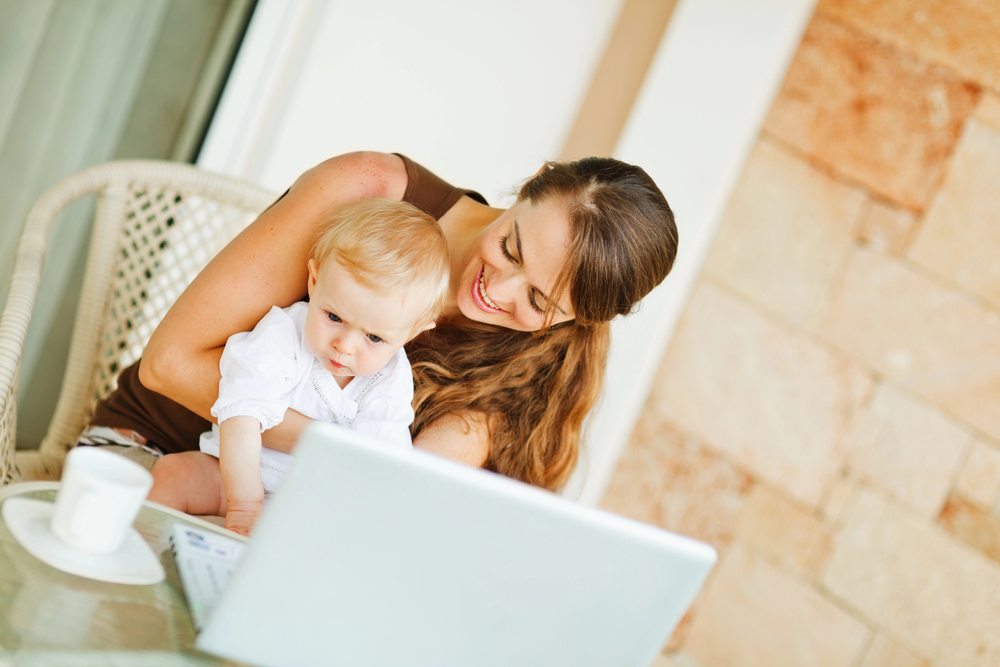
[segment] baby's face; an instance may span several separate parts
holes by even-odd
[[[336,261],[329,261],[319,268],[314,260],[310,260],[308,290],[310,298],[304,333],[306,342],[310,350],[334,376],[345,378],[362,375],[369,375],[381,369],[402,346],[417,332],[413,331],[421,307],[414,300],[406,301],[405,294],[385,295],[365,287]]]

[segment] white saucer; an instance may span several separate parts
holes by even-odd
[[[2,507],[2,516],[9,530],[27,551],[45,563],[63,571],[83,577],[114,583],[141,585],[154,584],[164,580],[165,574],[159,560],[138,532],[130,526],[123,543],[118,550],[109,554],[99,555],[85,553],[76,550],[66,544],[51,532],[50,523],[54,508],[54,503],[21,497],[12,497],[4,501]]]

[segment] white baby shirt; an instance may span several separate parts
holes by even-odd
[[[409,430],[414,414],[411,405],[413,393],[412,372],[404,351],[400,349],[380,371],[367,376],[356,376],[341,390],[335,378],[308,349],[303,335],[308,303],[298,302],[285,309],[273,307],[251,332],[239,333],[229,337],[220,361],[221,379],[218,399],[210,413],[221,422],[236,416],[250,416],[260,420],[262,432],[283,421],[285,410],[291,408],[310,418],[346,426],[393,445],[408,448],[412,446]],[[264,447],[261,453],[261,469],[265,490],[269,492],[276,488],[291,461],[291,455]],[[203,433],[200,440],[200,451],[219,457],[219,427],[213,424],[212,431]]]

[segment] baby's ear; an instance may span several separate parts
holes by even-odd
[[[310,298],[312,297],[312,293],[318,277],[318,264],[314,258],[309,258],[307,265],[309,275],[307,283],[307,292]]]
[[[418,335],[424,331],[430,330],[435,327],[435,322],[431,321],[418,330],[416,330],[413,332],[408,340],[412,340]]]

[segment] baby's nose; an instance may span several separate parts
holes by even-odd
[[[350,336],[340,336],[333,339],[331,342],[333,349],[343,354],[352,354],[354,349],[354,344],[353,344]]]

